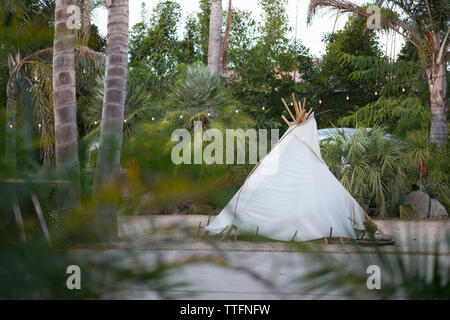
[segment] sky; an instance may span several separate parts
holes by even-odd
[[[286,9],[289,17],[290,25],[292,28],[292,32],[290,36],[295,37],[296,22],[297,20],[297,36],[305,46],[309,48],[312,55],[316,57],[321,57],[325,52],[325,44],[321,41],[324,33],[332,32],[336,17],[336,13],[330,13],[325,10],[321,10],[314,18],[310,25],[306,25],[307,11],[310,0],[289,0]],[[157,4],[158,0],[130,0],[130,28],[141,20],[141,13],[142,3],[145,2],[149,14],[152,8]],[[261,21],[261,15],[262,11],[258,4],[258,0],[233,0],[233,7],[250,11],[256,20]],[[183,13],[183,20],[179,27],[180,36],[183,30],[184,20],[188,15],[199,11],[199,0],[176,0],[181,6]],[[97,9],[94,13],[94,18],[95,24],[99,26],[101,32],[104,36],[106,33],[106,24],[107,18],[106,9]],[[336,30],[342,29],[347,19],[347,15],[340,15],[336,24]],[[401,38],[397,34],[396,39],[395,52],[398,53],[403,42]],[[381,47],[385,50],[386,36],[380,36]],[[368,0],[355,0],[354,2],[360,4],[368,2]],[[229,1],[223,0],[223,6],[225,11]],[[391,46],[389,43],[389,51]]]

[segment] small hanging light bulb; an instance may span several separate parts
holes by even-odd
[[[402,88],[402,92],[405,92],[407,90],[404,88]]]
[[[38,124],[39,130],[41,128],[41,124],[40,123]]]
[[[235,112],[236,112],[237,115],[239,112],[239,110],[237,108]]]
[[[9,129],[10,127],[12,130],[13,126],[11,122],[9,125]]]
[[[154,119],[156,118],[152,117],[152,121],[156,120]]]
[[[180,115],[180,119],[183,119],[183,115]]]
[[[375,94],[376,97],[378,94],[378,92],[376,90],[374,94]]]
[[[262,108],[263,112],[265,109],[264,105]]]
[[[322,104],[322,100],[320,98],[319,100],[319,104]]]
[[[348,95],[347,94],[346,99],[348,101],[350,99]]]
[[[293,102],[291,102],[291,106],[293,106]]]
[[[125,118],[123,122],[126,123],[127,123],[127,120]]]
[[[97,125],[98,123],[97,119],[96,121],[95,119],[94,124]]]

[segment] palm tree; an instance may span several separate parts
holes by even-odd
[[[18,133],[17,128],[17,110],[24,109],[19,107],[22,102],[20,98],[24,95],[26,85],[23,70],[19,68],[21,57],[44,47],[51,45],[53,36],[49,36],[52,28],[52,21],[47,21],[41,17],[53,13],[54,9],[53,3],[49,0],[35,1],[37,0],[5,0],[0,2],[0,23],[2,27],[0,34],[0,56],[4,59],[8,61],[8,74],[4,76],[7,80],[6,91],[6,98],[7,102],[6,111],[6,121],[5,126],[6,130],[5,143],[5,160],[8,165],[14,167],[16,163],[16,142]]]
[[[128,0],[113,0],[106,2],[108,13],[107,48],[106,66],[104,96],[100,137],[100,141],[96,171],[95,184],[94,188],[97,190],[106,183],[110,184],[118,181],[120,173],[120,159],[123,134],[124,112],[125,106],[127,75],[129,33],[128,35],[129,21],[129,4]],[[113,206],[100,211],[101,219],[105,220],[105,236],[113,238],[117,237],[117,209]]]
[[[22,59],[15,65],[14,74],[20,74],[29,86],[33,100],[32,107],[34,115],[34,120],[33,127],[38,128],[40,139],[40,156],[45,167],[52,167],[55,163],[55,152],[54,147],[55,135],[53,98],[52,100],[53,87],[52,74],[53,70],[52,65],[53,48],[49,47],[35,52]],[[77,101],[77,119],[79,136],[82,136],[92,129],[95,120],[101,118],[101,93],[103,89],[101,86],[103,83],[104,55],[87,47],[81,46],[75,46],[75,60],[77,96],[80,97]]]
[[[80,170],[78,150],[78,139],[76,115],[77,104],[76,95],[75,62],[75,53],[74,48],[75,34],[75,30],[69,28],[68,21],[69,14],[68,9],[70,1],[60,0],[56,0],[55,5],[55,26],[53,60],[53,94],[55,125],[55,144],[56,166],[61,178],[70,179],[73,183],[69,185],[62,185],[58,186],[58,209],[63,211],[68,211],[72,208],[79,198],[79,178]]]
[[[430,95],[431,118],[430,141],[437,144],[438,148],[442,148],[447,140],[447,128],[446,119],[447,109],[446,105],[447,97],[447,65],[450,29],[448,25],[450,13],[450,7],[447,0],[380,0],[376,3],[381,5],[385,3],[392,5],[393,9],[402,13],[406,18],[400,19],[397,14],[393,14],[391,10],[382,10],[380,22],[385,29],[390,29],[399,34],[408,41],[418,50],[426,72]],[[337,11],[352,13],[365,17],[369,17],[373,14],[368,12],[365,7],[359,6],[347,0],[311,0],[309,7],[309,15],[312,16],[318,8],[330,8]]]
[[[210,31],[209,35],[208,56],[208,67],[211,72],[218,74],[219,72],[220,57],[221,47],[222,23],[222,0],[212,0],[210,19]]]

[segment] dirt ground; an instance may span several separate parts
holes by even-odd
[[[213,220],[214,216],[198,215],[154,215],[150,216],[119,216],[119,236],[121,241],[114,245],[119,249],[171,250],[206,251],[252,251],[256,252],[323,251],[333,253],[354,253],[359,251],[374,252],[376,248],[370,247],[355,246],[350,240],[345,240],[343,245],[336,239],[332,240],[326,246],[323,239],[301,244],[288,242],[272,241],[265,239],[253,239],[245,241],[237,234],[236,240],[233,233],[226,241],[219,241],[215,236],[206,234],[198,227],[207,225],[209,219]],[[450,255],[450,220],[416,221],[393,219],[375,221],[383,232],[393,236],[396,245],[379,247],[383,251],[389,253],[399,252],[405,254],[429,254]]]

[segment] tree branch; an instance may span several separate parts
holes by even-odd
[[[438,63],[442,62],[442,61],[444,57],[447,53],[446,49],[447,47],[447,42],[450,32],[450,28],[449,28],[443,40],[438,54],[437,61]]]
[[[344,0],[311,0],[309,6],[308,13],[310,17],[314,15],[316,8],[331,8],[342,12],[353,13],[367,18],[373,15],[367,12],[366,8],[354,4],[354,3]],[[418,43],[422,38],[418,32],[409,24],[407,22],[397,18],[391,18],[387,19],[382,16],[381,15],[380,20],[381,24],[385,27],[391,29],[403,37],[417,48],[420,48]],[[411,36],[406,35],[406,33],[400,31],[400,28],[406,30]]]

